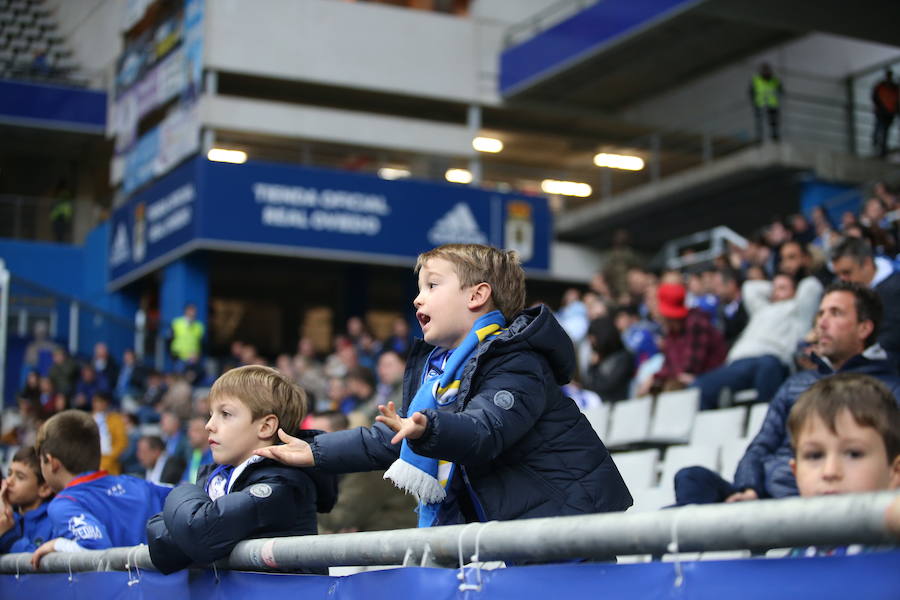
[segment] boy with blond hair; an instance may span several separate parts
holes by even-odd
[[[136,545],[145,542],[144,525],[149,517],[159,511],[169,489],[130,476],[112,475],[99,469],[101,460],[101,445],[98,427],[91,415],[79,410],[67,410],[55,415],[44,423],[38,432],[35,447],[40,460],[43,478],[56,495],[47,508],[52,527],[52,539],[39,547],[32,556],[32,564],[37,568],[42,557],[51,552],[70,552]]]
[[[403,405],[398,411],[393,402],[381,407],[374,426],[319,435],[310,443],[278,432],[287,445],[258,450],[258,454],[298,466],[313,466],[334,473],[387,469],[385,477],[418,498],[420,526],[626,510],[633,501],[609,453],[575,403],[560,391],[575,370],[575,352],[571,341],[545,305],[525,310],[525,276],[515,253],[481,245],[456,244],[437,247],[419,256],[415,269],[420,292],[413,302],[424,337],[411,348],[403,382]]]
[[[43,478],[38,457],[33,447],[29,446],[19,449],[13,456],[7,477],[0,485],[0,553],[32,552],[51,537],[52,527],[47,512],[47,501],[54,494]]]
[[[230,370],[215,381],[209,393],[211,415],[206,425],[214,463],[201,467],[196,484],[183,483],[174,489],[167,499],[162,513],[152,518],[147,525],[151,560],[160,572],[170,573],[196,563],[209,563],[228,556],[237,543],[247,538],[308,535],[317,533],[316,513],[329,511],[336,500],[336,482],[333,476],[317,473],[311,470],[287,468],[275,461],[266,459],[253,453],[278,442],[277,431],[296,431],[306,414],[307,400],[304,391],[274,368],[252,365]]]

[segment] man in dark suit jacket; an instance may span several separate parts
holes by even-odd
[[[742,282],[738,274],[729,267],[717,270],[714,282],[715,292],[719,300],[716,323],[722,331],[728,346],[732,345],[748,323],[749,318],[741,297],[741,288]]]
[[[123,354],[123,359],[121,368],[115,381],[109,381],[110,385],[114,386],[113,391],[118,401],[121,402],[124,397],[131,396],[136,402],[144,392],[147,370],[138,362],[134,351],[130,349],[126,349]]]
[[[139,461],[146,471],[145,479],[153,483],[175,485],[180,481],[186,466],[185,458],[181,456],[170,456],[165,451],[165,443],[157,436],[144,436],[138,441],[137,456]]]

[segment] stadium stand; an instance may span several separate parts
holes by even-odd
[[[0,274],[9,273],[0,446],[4,473],[16,449],[32,443],[39,422],[67,407],[87,409],[94,390],[108,391],[129,419],[129,446],[120,459],[123,472],[146,475],[135,455],[140,436],[159,435],[188,462],[201,460],[208,448],[189,443],[189,420],[209,413],[209,386],[223,371],[239,365],[271,364],[306,390],[317,418],[340,411],[355,424],[371,424],[378,404],[399,397],[399,379],[380,363],[393,350],[401,364],[418,329],[409,301],[415,256],[424,246],[467,241],[502,243],[520,252],[528,274],[528,303],[544,302],[557,312],[578,352],[579,407],[608,448],[634,499],[633,512],[651,512],[674,505],[673,477],[681,467],[705,466],[729,481],[765,418],[769,401],[752,388],[725,391],[719,408],[702,411],[692,372],[647,396],[638,389],[663,365],[659,345],[670,325],[657,311],[657,289],[662,282],[683,285],[690,308],[700,309],[719,330],[741,301],[723,293],[720,275],[771,281],[782,269],[780,248],[796,240],[811,254],[804,272],[826,283],[835,278],[828,254],[843,237],[860,237],[871,247],[883,276],[899,270],[900,210],[896,127],[888,132],[889,152],[882,160],[871,148],[870,89],[897,60],[897,48],[868,17],[861,20],[870,37],[848,41],[843,33],[798,24],[790,34],[763,14],[755,27],[731,18],[735,59],[719,65],[673,48],[672,63],[686,63],[652,83],[663,32],[682,40],[700,21],[692,6],[677,23],[654,23],[633,42],[604,40],[583,64],[539,65],[519,36],[540,47],[548,31],[581,11],[571,3],[569,16],[494,2],[345,2],[269,0],[268,10],[190,0],[129,2],[133,15],[100,2],[96,13],[49,0],[0,0],[0,84],[85,86],[87,72],[106,73],[93,90],[111,107],[99,143],[87,149],[76,140],[83,125],[0,112],[0,228],[11,239],[0,239]],[[784,84],[782,140],[756,143],[746,87],[759,62],[774,59]],[[204,330],[197,362],[173,360],[174,321],[194,302]],[[625,400],[588,383],[587,373],[618,352],[615,377],[630,380]],[[50,162],[83,176],[64,190],[26,144],[68,154]],[[77,196],[72,242],[52,243],[51,213],[64,214],[69,196]],[[623,85],[609,86],[614,57],[606,42],[633,57],[633,72],[621,73]],[[792,374],[809,368],[816,336],[810,334],[793,353]],[[601,167],[600,153],[641,159],[641,170]],[[612,319],[623,344],[599,347],[592,335]],[[228,165],[208,154],[215,149],[241,153],[246,164]],[[473,138],[503,139],[499,152],[475,150]],[[117,52],[92,61],[88,37]],[[847,67],[808,59],[832,53],[846,56]],[[326,56],[321,53],[333,33],[345,45]],[[318,31],[312,23],[341,23],[340,32]],[[623,562],[652,561],[648,555],[623,557]],[[708,552],[678,560],[721,558]],[[363,56],[376,67],[357,68]]]

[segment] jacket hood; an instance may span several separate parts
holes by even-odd
[[[509,325],[507,331],[493,340],[490,345],[502,345],[511,351],[519,347],[526,348],[541,354],[548,360],[557,383],[562,385],[570,381],[576,368],[576,357],[573,343],[548,307],[544,304],[526,309],[518,314]]]
[[[836,370],[827,358],[814,354],[811,357],[816,365],[818,372],[823,375],[829,375],[839,372],[845,372],[849,371],[857,373],[882,376],[889,374],[898,375],[896,368],[880,345],[876,343],[868,347],[861,353],[850,358],[841,368]]]

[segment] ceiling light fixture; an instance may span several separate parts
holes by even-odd
[[[586,183],[548,179],[541,181],[541,188],[546,194],[562,195],[580,197],[589,197],[592,193],[592,187]]]
[[[596,166],[617,169],[635,171],[639,171],[643,169],[645,165],[645,161],[641,158],[637,156],[603,153],[599,153],[594,156],[593,162]]]
[[[239,150],[231,150],[219,148],[213,148],[209,150],[207,157],[210,161],[231,163],[238,164],[244,164],[247,160],[247,153]]]
[[[411,176],[411,172],[407,169],[401,168],[383,167],[378,170],[378,176],[383,179],[389,180],[393,180],[407,178]]]
[[[465,169],[452,168],[447,170],[445,174],[446,180],[453,183],[468,184],[472,182],[473,178],[472,173]]]
[[[504,146],[502,141],[496,138],[484,137],[475,137],[472,141],[473,148],[477,151],[487,153],[498,153],[502,151]]]

